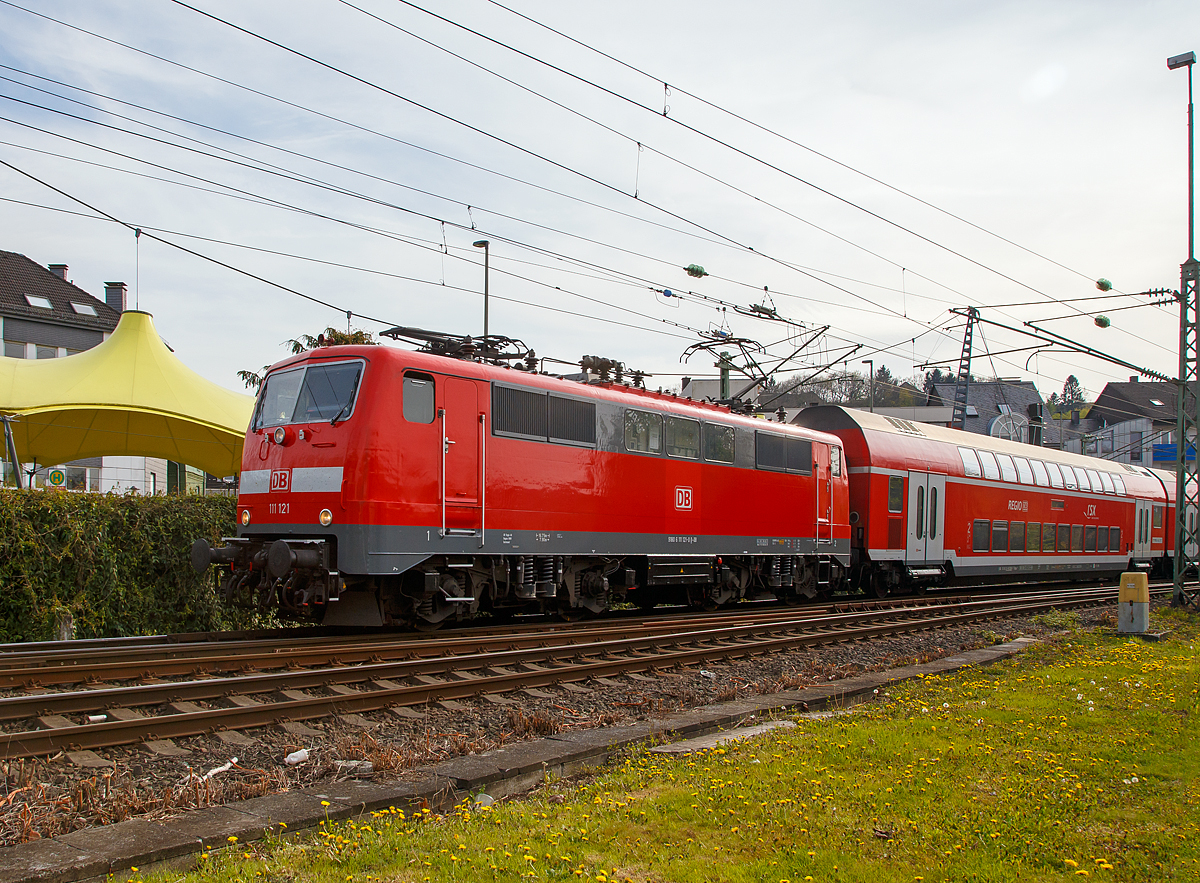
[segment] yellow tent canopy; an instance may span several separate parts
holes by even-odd
[[[126,310],[109,338],[93,348],[65,358],[41,360],[0,358],[0,413],[14,415],[12,430],[20,461],[53,465],[88,457],[129,455],[164,458],[189,464],[221,477],[239,472],[244,435],[252,413],[255,398],[222,388],[188,369],[161,341],[149,313]]]

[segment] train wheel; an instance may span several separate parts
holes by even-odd
[[[886,574],[881,570],[876,570],[871,574],[870,585],[871,592],[877,599],[883,599],[887,597],[889,593],[889,588],[887,583]]]
[[[687,589],[687,597],[689,606],[709,612],[716,610],[719,606],[709,590],[705,587],[699,587],[689,586]]]

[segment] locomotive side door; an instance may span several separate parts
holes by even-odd
[[[944,524],[946,475],[909,471],[907,564],[940,563],[944,560]]]
[[[445,534],[475,535],[483,528],[483,507],[481,466],[485,436],[479,386],[473,381],[448,376],[442,385],[442,404],[439,415],[442,423],[442,447],[443,527]]]
[[[816,481],[816,540],[818,544],[832,542],[832,490],[830,452],[830,446],[823,444],[813,444],[814,473]]]

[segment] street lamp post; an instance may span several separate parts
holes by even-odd
[[[873,360],[868,359],[861,362],[869,366],[869,407],[872,414],[874,410],[874,379]]]
[[[1194,256],[1194,149],[1192,69],[1197,59],[1193,51],[1167,59],[1168,70],[1188,69],[1188,258],[1181,266],[1179,371],[1177,397],[1176,459],[1177,481],[1173,604],[1181,605],[1190,601],[1183,586],[1186,572],[1197,560],[1197,535],[1196,515],[1200,505],[1200,477],[1195,456],[1189,461],[1187,455],[1189,445],[1196,445],[1198,427],[1197,404],[1200,399],[1200,309],[1197,302],[1197,281],[1200,276],[1200,264]]]
[[[487,240],[478,240],[473,243],[473,246],[484,250],[484,300],[483,323],[483,337],[485,341],[489,334],[488,321],[489,287],[489,264],[490,242]]]

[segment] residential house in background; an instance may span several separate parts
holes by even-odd
[[[126,306],[126,284],[119,282],[107,283],[103,301],[69,282],[67,264],[52,264],[45,268],[21,254],[0,250],[0,337],[3,341],[3,356],[9,358],[41,359],[65,357],[97,346],[111,334]],[[60,479],[68,489],[122,493],[134,489],[145,494],[194,487],[199,491],[205,485],[203,472],[171,464],[161,459],[124,456],[106,456],[77,461],[69,464],[24,464],[29,468],[37,467],[30,483],[36,486],[54,486]],[[3,474],[7,477],[11,467],[6,461]],[[168,480],[174,471],[175,486]]]
[[[1093,404],[1088,415],[1097,425],[1089,430],[1087,440],[1093,443],[1087,452],[1119,462],[1170,469],[1175,467],[1176,393],[1175,384],[1167,382],[1140,382],[1136,376],[1125,382],[1108,383]]]
[[[964,429],[969,432],[1026,443],[1037,444],[1037,416],[1042,414],[1043,399],[1035,384],[1029,380],[1001,379],[972,381],[968,384],[968,397]],[[933,383],[928,402],[928,408],[952,409],[955,401],[955,383]],[[1052,424],[1043,421],[1040,445],[1050,447],[1059,447],[1061,435]],[[1031,431],[1031,412],[1033,416]]]

